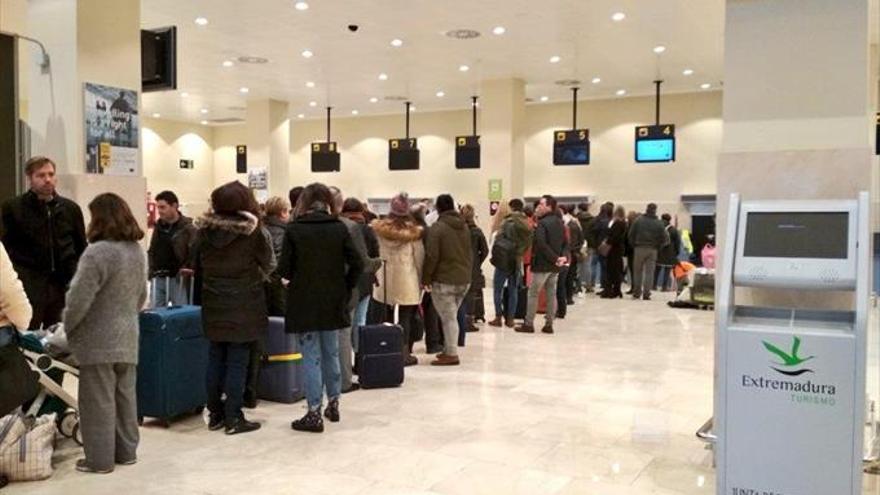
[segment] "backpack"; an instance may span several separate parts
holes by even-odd
[[[515,267],[517,262],[516,249],[514,242],[503,235],[498,235],[493,243],[491,251],[490,263],[495,267],[506,272],[511,272]]]

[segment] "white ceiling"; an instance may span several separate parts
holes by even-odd
[[[479,94],[480,80],[516,77],[526,81],[528,98],[550,97],[550,102],[570,99],[570,90],[553,82],[564,79],[581,79],[582,98],[615,97],[617,89],[627,89],[627,95],[653,94],[653,81],[660,72],[666,92],[698,91],[704,82],[718,88],[722,79],[724,0],[411,0],[310,0],[306,12],[295,9],[293,0],[142,0],[142,28],[178,26],[178,91],[144,94],[143,113],[158,113],[167,119],[195,122],[205,119],[244,118],[246,100],[271,98],[289,101],[292,116],[322,117],[328,104],[334,107],[334,116],[349,117],[355,108],[362,115],[403,112],[403,103],[382,101],[386,95],[407,96],[420,111],[470,107],[470,95]],[[237,64],[225,69],[221,62],[247,55],[265,57],[271,61],[264,65]],[[444,36],[445,31],[462,28],[478,30],[483,36],[473,40],[457,40]],[[615,11],[627,14],[621,23],[610,19]],[[209,19],[205,27],[193,23],[199,15]],[[494,36],[492,28],[505,26],[506,34]],[[663,44],[668,49],[659,57],[653,47]],[[399,49],[389,44],[395,37],[405,42]],[[359,24],[360,30],[352,35],[346,25]],[[309,60],[300,55],[306,48],[315,54]],[[548,62],[553,54],[562,57],[558,64]],[[681,74],[686,67],[694,70],[692,77]],[[382,71],[389,75],[387,82],[377,79]],[[471,66],[468,72],[458,71],[461,64]],[[315,88],[306,88],[306,81],[314,81]],[[241,94],[240,87],[249,87],[249,94]],[[601,84],[592,84],[592,78],[601,77]],[[369,103],[370,97],[379,97],[379,103]]]

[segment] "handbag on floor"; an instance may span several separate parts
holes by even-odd
[[[5,445],[0,452],[0,475],[5,476],[10,481],[34,481],[48,479],[53,474],[52,461],[52,456],[54,452],[54,440],[56,428],[55,422],[56,414],[48,414],[35,418],[32,425],[28,425],[29,419],[24,418],[19,415],[11,416],[12,420],[5,421],[4,430],[0,430],[0,445]],[[18,438],[10,442],[11,434],[16,431],[20,433]]]

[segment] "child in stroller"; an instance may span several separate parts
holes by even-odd
[[[62,324],[57,324],[45,330],[23,332],[19,341],[19,346],[34,371],[38,373],[41,391],[33,401],[23,407],[25,415],[34,417],[52,413],[56,413],[58,430],[66,437],[71,438],[82,446],[82,437],[80,431],[77,400],[63,388],[64,374],[70,374],[78,378],[79,372],[76,361],[70,353]]]

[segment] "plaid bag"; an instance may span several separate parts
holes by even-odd
[[[9,481],[30,481],[43,480],[51,477],[53,471],[52,464],[52,457],[54,450],[55,424],[56,414],[47,414],[34,419],[32,425],[28,426],[28,421],[20,416],[11,416],[11,420],[5,420],[6,429],[0,431],[0,475],[6,476]],[[19,432],[18,439],[9,434],[15,431]]]

